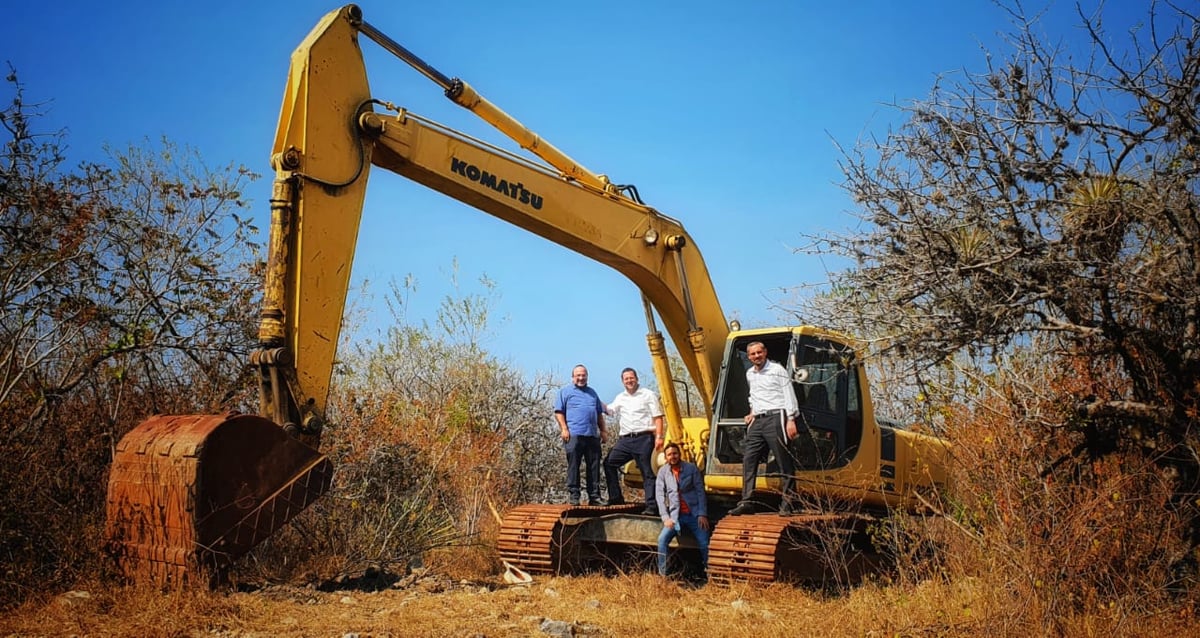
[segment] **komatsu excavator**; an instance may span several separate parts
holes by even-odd
[[[117,445],[108,488],[106,537],[120,570],[130,579],[176,585],[222,571],[330,488],[333,465],[318,449],[368,175],[374,164],[605,264],[627,277],[642,293],[649,349],[667,423],[667,439],[681,444],[685,457],[703,467],[714,527],[710,549],[709,575],[716,581],[828,578],[831,538],[841,566],[871,563],[870,522],[894,509],[917,510],[945,485],[947,445],[941,440],[880,422],[875,416],[863,362],[850,339],[810,326],[741,331],[727,324],[700,251],[679,222],[642,203],[636,191],[593,173],[489,102],[463,81],[447,77],[363,20],[361,9],[349,4],[324,16],[293,54],[271,160],[275,170],[268,255],[258,346],[250,358],[259,373],[260,414],[153,416],[128,433]],[[503,560],[532,573],[569,573],[654,549],[661,521],[639,514],[640,506],[586,507],[542,504],[514,506],[503,518],[497,545]],[[791,373],[806,433],[792,442],[798,489],[815,507],[788,515],[767,512],[735,516],[725,514],[741,496],[743,416],[749,412],[745,347],[756,340]],[[438,84],[449,98],[491,124],[542,161],[509,152],[372,97],[359,45],[364,35]],[[659,323],[663,324],[707,408],[705,417],[682,416]],[[754,493],[765,511],[779,505],[779,473],[773,460],[761,467]],[[695,546],[684,536],[679,551]]]

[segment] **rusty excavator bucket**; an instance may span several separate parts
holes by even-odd
[[[230,563],[270,535],[330,488],[333,465],[324,455],[289,436],[283,429],[261,416],[234,414],[217,415],[154,416],[128,433],[118,444],[108,484],[106,538],[121,573],[130,580],[168,585],[207,582],[219,577]]]

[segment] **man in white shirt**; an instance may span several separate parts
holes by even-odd
[[[619,436],[616,443],[610,450],[603,463],[607,484],[609,505],[624,504],[620,478],[620,470],[629,460],[634,460],[643,478],[645,505],[642,515],[658,516],[658,509],[655,493],[655,476],[651,463],[652,454],[663,447],[663,410],[658,396],[651,390],[640,387],[636,370],[626,367],[621,374],[622,383],[625,388],[607,407],[606,414],[613,416],[619,421]]]
[[[747,347],[747,355],[753,365],[746,373],[749,389],[750,414],[744,417],[747,427],[743,443],[743,486],[741,502],[728,513],[734,515],[751,513],[756,509],[751,499],[757,477],[758,464],[768,458],[768,452],[775,455],[782,477],[783,497],[779,513],[791,514],[791,499],[794,495],[794,478],[795,464],[786,443],[797,436],[796,417],[798,413],[798,406],[789,375],[784,367],[768,359],[765,346],[760,342],[752,342]]]

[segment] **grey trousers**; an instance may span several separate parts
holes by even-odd
[[[783,409],[755,415],[753,422],[748,426],[743,441],[743,478],[742,503],[750,503],[758,473],[758,464],[768,459],[768,452],[775,455],[782,477],[782,484],[785,504],[795,493],[795,464],[787,444],[785,428],[786,422]]]

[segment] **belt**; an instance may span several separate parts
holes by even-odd
[[[784,410],[780,409],[778,410],[773,410],[764,412],[756,413],[752,416],[756,417],[754,418],[778,415]]]
[[[639,437],[645,435],[653,434],[653,431],[643,431],[634,433],[622,435],[618,438],[630,438]]]

